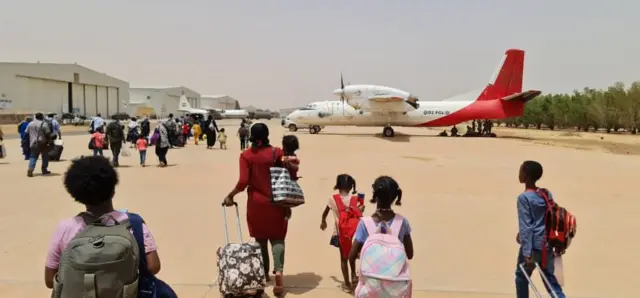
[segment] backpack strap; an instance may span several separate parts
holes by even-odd
[[[96,281],[95,274],[84,274],[84,281],[83,279],[84,287],[84,297],[87,298],[97,298],[96,287]]]
[[[141,216],[135,213],[131,213],[127,212],[128,217],[131,225],[134,238],[135,238],[139,248],[140,258],[139,268],[139,272],[141,276],[152,276],[152,274],[148,271],[146,259],[145,255],[146,255],[145,251],[143,229],[143,225],[144,221]]]
[[[123,223],[115,219],[112,215],[108,213],[98,217],[88,212],[82,212],[77,215],[77,216],[81,217],[86,225],[94,225],[105,226],[105,221],[108,219],[112,219],[110,220],[114,221],[115,225],[119,225]]]
[[[555,203],[549,198],[549,194],[547,189],[541,188],[536,189],[536,193],[544,199],[546,204],[547,210],[544,215],[545,217],[544,221],[545,225],[545,233],[548,233],[550,228],[546,226],[548,218],[546,218],[548,213],[552,212],[552,209]],[[547,253],[548,249],[547,248],[547,235],[545,234],[542,241],[541,264],[540,264],[543,269],[547,269],[547,257],[548,259]]]
[[[334,194],[333,197],[334,200],[337,208],[339,213],[346,209],[346,207],[343,202],[340,194]]]
[[[369,235],[376,234],[377,232],[377,230],[375,222],[374,222],[372,217],[364,217],[361,219],[364,224],[367,231]]]
[[[404,219],[404,217],[398,214],[397,213],[392,221],[390,228],[391,230],[391,234],[397,237],[399,237],[399,235]]]
[[[349,208],[350,207],[356,209],[357,209],[358,205],[358,196],[352,196],[350,200]]]

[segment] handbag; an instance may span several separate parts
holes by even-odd
[[[127,146],[123,146],[123,148],[121,150],[121,154],[123,157],[127,157],[131,156],[131,153],[128,147]]]
[[[302,189],[296,181],[292,180],[289,171],[283,167],[277,166],[275,148],[272,148],[273,164],[270,168],[271,186],[271,199],[272,203],[285,207],[292,208],[304,204],[304,195]]]

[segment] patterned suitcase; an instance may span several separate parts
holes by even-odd
[[[258,243],[243,243],[239,212],[237,204],[234,205],[237,221],[237,227],[240,243],[230,243],[227,226],[226,211],[226,207],[223,206],[223,214],[225,234],[225,245],[217,249],[217,264],[219,272],[218,279],[219,290],[224,297],[262,297],[266,283],[266,273],[264,270],[261,249]]]

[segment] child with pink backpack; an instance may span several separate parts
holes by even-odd
[[[348,259],[353,262],[359,257],[361,261],[358,274],[359,278],[354,297],[380,298],[384,297],[405,298],[410,298],[412,293],[412,285],[408,260],[413,258],[413,244],[410,233],[411,229],[408,220],[392,210],[392,204],[401,205],[402,191],[397,183],[392,177],[382,176],[375,180],[373,187],[373,195],[371,201],[377,205],[375,213],[370,217],[363,217],[357,227],[352,248]]]

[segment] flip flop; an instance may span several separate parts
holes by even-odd
[[[353,289],[350,287],[349,287],[344,283],[343,282],[340,286],[340,289],[344,292],[350,294],[354,293],[353,292]]]

